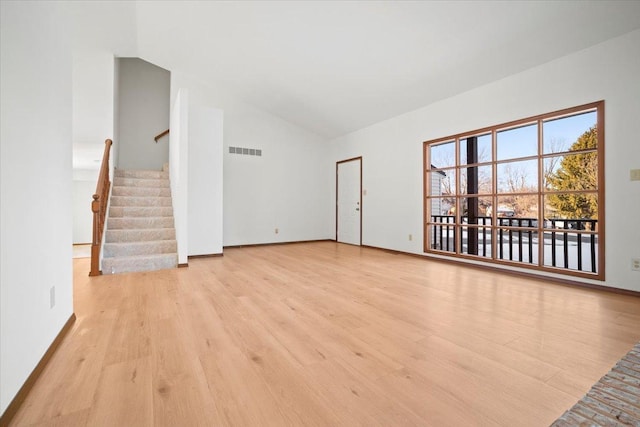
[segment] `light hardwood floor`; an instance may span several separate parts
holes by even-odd
[[[51,360],[14,419],[13,425],[108,426],[412,426],[547,426],[573,404],[640,339],[640,298],[552,284],[330,242],[227,249],[221,258],[191,259],[187,269],[88,278],[89,260],[74,259],[76,323]]]

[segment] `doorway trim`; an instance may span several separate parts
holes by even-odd
[[[363,165],[362,156],[358,156],[339,161],[336,162],[336,177],[335,198],[336,196],[335,205],[336,206],[335,213],[335,241],[338,242],[338,206],[339,184],[339,165],[345,163],[355,161],[359,161],[360,166],[359,181],[359,204],[360,208],[359,212],[360,216],[360,228],[359,233],[360,237],[359,242],[359,246],[362,246],[362,229],[363,231],[362,222],[363,204],[362,175]]]

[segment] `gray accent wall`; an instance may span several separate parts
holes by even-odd
[[[118,155],[117,163],[119,168],[126,169],[141,169],[160,170],[169,160],[169,139],[168,134],[155,143],[154,136],[169,128],[170,118],[170,72],[138,58],[119,58],[117,69],[118,75],[116,80],[118,84],[117,90],[117,130]]]

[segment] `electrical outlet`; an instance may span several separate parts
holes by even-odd
[[[412,234],[409,234],[408,236],[408,240],[411,241],[413,240],[413,238]]]
[[[640,169],[632,169],[630,172],[630,180],[633,181],[640,181]]]
[[[633,258],[632,260],[631,269],[634,271],[640,271],[640,258]]]
[[[55,305],[55,286],[54,286],[50,288],[50,308],[53,308]]]
[[[278,234],[279,233],[279,229],[277,228],[275,228],[275,234]]]

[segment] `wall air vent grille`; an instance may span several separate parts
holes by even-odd
[[[229,153],[232,154],[246,155],[253,156],[262,156],[262,149],[247,148],[241,147],[229,147]]]

